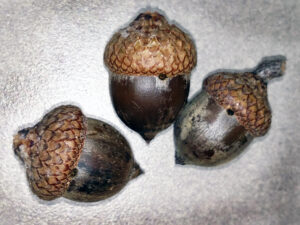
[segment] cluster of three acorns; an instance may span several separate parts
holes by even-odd
[[[285,64],[285,57],[270,57],[265,59],[254,69],[248,72],[220,72],[212,74],[204,80],[202,91],[186,105],[189,89],[190,73],[196,64],[196,50],[189,36],[174,25],[169,25],[165,18],[157,13],[146,12],[141,14],[126,28],[122,29],[113,36],[107,45],[104,55],[104,61],[110,72],[110,92],[114,108],[121,119],[127,126],[137,132],[149,143],[158,132],[168,127],[175,121],[174,132],[176,151],[176,163],[210,166],[225,162],[237,155],[256,136],[263,136],[271,126],[271,112],[268,104],[266,87],[269,79],[283,75]],[[139,175],[142,171],[134,159],[129,145],[125,138],[113,127],[103,122],[85,117],[79,108],[71,105],[57,107],[51,111],[34,127],[21,130],[15,135],[13,145],[15,153],[21,158],[26,167],[31,189],[42,199],[51,200],[61,196],[78,201],[98,201],[111,196],[121,190],[129,180]]]

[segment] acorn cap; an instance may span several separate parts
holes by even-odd
[[[164,17],[156,12],[146,12],[141,14],[127,27],[114,34],[106,47],[104,55],[104,61],[107,67],[116,74],[131,75],[160,76],[160,74],[164,74],[168,77],[172,77],[177,75],[188,74],[193,69],[196,64],[196,52],[195,47],[188,35],[186,34],[174,25],[170,25]]]
[[[77,166],[81,152],[82,151],[86,134],[86,120],[80,109],[77,107],[68,105],[66,106],[61,106],[50,111],[38,124],[31,128],[29,128],[19,131],[17,135],[14,136],[13,145],[15,152],[24,162],[27,169],[27,175],[31,185],[32,190],[41,198],[47,200],[53,199],[62,195],[69,186],[73,169]]]
[[[252,73],[248,72],[244,73],[232,73],[222,72],[214,74],[204,80],[204,88],[215,101],[224,108],[235,115],[240,124],[254,136],[263,136],[268,130],[271,123],[271,111],[268,103],[267,94],[267,83],[270,79],[281,76],[284,74],[286,58],[281,56],[276,57],[266,57],[257,67]]]

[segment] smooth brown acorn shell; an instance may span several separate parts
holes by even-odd
[[[154,138],[157,133],[171,125],[179,112],[186,102],[188,96],[190,83],[189,82],[189,75],[180,75],[168,78],[162,74],[161,76],[127,76],[111,73],[110,74],[110,92],[113,105],[118,115],[126,125],[137,132],[149,143]]]
[[[89,118],[88,119],[88,129],[84,147],[77,167],[74,171],[74,175],[68,189],[64,194],[63,197],[76,201],[87,202],[92,202],[106,199],[114,195],[124,188],[125,185],[132,179],[143,173],[139,166],[135,161],[129,145],[125,138],[113,127],[101,121]]]
[[[206,91],[202,90],[184,109],[175,123],[174,128],[175,142],[176,148],[175,159],[177,164],[190,164],[206,166],[212,166],[224,163],[231,160],[241,153],[248,144],[253,140],[253,136],[241,125],[239,123],[231,111],[225,109],[216,103],[214,99],[210,97]]]

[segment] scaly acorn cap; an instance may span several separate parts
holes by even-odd
[[[193,69],[196,64],[196,52],[195,47],[189,36],[174,25],[170,25],[164,17],[156,12],[146,12],[140,14],[128,27],[120,30],[119,32],[115,33],[107,45],[104,54],[104,62],[111,72],[122,75],[134,75],[157,76],[161,74],[171,77],[178,75],[187,74]]]
[[[257,67],[252,73],[248,72],[244,73],[232,73],[222,72],[214,74],[204,80],[204,88],[213,99],[220,105],[227,110],[231,110],[233,112],[240,124],[254,136],[263,136],[269,129],[271,122],[271,112],[267,97],[267,82],[272,78],[284,75],[286,58],[279,56],[277,57],[266,57]]]
[[[65,106],[61,106],[50,111],[38,124],[31,128],[24,129],[18,132],[18,134],[14,136],[13,145],[14,151],[22,160],[25,163],[27,175],[32,189],[39,197],[46,200],[50,200],[61,196],[65,192],[69,185],[72,177],[72,172],[77,166],[81,152],[83,148],[87,127],[85,118],[81,111],[78,107],[69,105]]]

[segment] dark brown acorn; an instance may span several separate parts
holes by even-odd
[[[176,149],[175,159],[177,164],[190,164],[206,166],[211,166],[223,163],[235,157],[256,137],[265,135],[270,127],[271,121],[271,112],[267,97],[267,84],[270,79],[282,76],[285,70],[285,65],[286,59],[282,56],[277,56],[273,57],[266,57],[262,61],[252,72],[217,72],[207,77],[204,81],[203,86],[203,90],[189,102],[179,115],[174,126],[174,133]]]
[[[189,36],[174,25],[170,25],[164,17],[156,12],[146,12],[141,14],[127,27],[114,34],[106,47],[104,55],[104,61],[110,72],[110,92],[114,108],[121,119],[128,127],[136,131],[148,142],[152,140],[157,133],[171,125],[180,110],[185,103],[189,92],[189,87],[190,73],[196,64],[196,53],[195,48]]]
[[[88,118],[88,125],[87,136],[83,150],[76,170],[68,189],[63,196],[72,200],[90,202],[102,200],[112,196],[121,190],[126,185],[128,181],[143,173],[138,164],[134,160],[132,152],[128,143],[124,137],[115,129],[111,126],[101,121]]]
[[[134,162],[132,153],[129,146],[124,137],[109,125],[97,120],[86,118],[78,107],[69,105],[58,107],[46,114],[42,120],[33,127],[24,129],[20,131],[14,136],[13,147],[15,152],[25,164],[27,176],[32,190],[39,198],[46,200],[52,200],[59,197],[64,196],[74,200],[83,201],[96,201],[104,198],[104,196],[110,196],[117,192],[132,178],[138,175],[140,172],[139,166]]]

